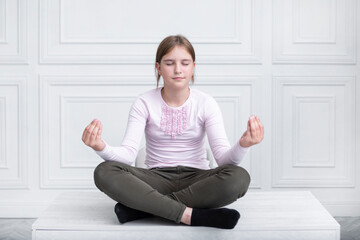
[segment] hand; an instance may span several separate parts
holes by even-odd
[[[261,142],[263,140],[264,136],[264,128],[257,116],[251,116],[248,121],[247,128],[247,129],[240,139],[239,142],[239,144],[243,147],[249,147],[255,144],[257,144]]]
[[[106,145],[105,144],[102,140],[101,137],[102,128],[102,124],[99,120],[95,119],[85,128],[85,129],[83,133],[82,140],[86,145],[92,148],[96,151],[100,151],[104,149]]]

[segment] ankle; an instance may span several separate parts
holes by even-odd
[[[185,211],[184,211],[182,216],[181,218],[181,222],[187,225],[191,225],[191,218],[193,209],[188,207],[186,207]]]

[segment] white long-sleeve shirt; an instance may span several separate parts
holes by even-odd
[[[161,167],[186,166],[203,169],[209,169],[209,163],[206,158],[205,137],[206,133],[213,154],[216,161],[219,166],[226,164],[239,164],[249,149],[241,147],[238,141],[232,146],[230,145],[225,132],[221,111],[216,101],[210,96],[198,90],[190,88],[190,94],[186,102],[181,107],[171,107],[166,104],[161,95],[161,88],[157,88],[149,91],[139,96],[135,101],[130,111],[126,132],[121,145],[117,147],[107,145],[103,150],[96,153],[105,160],[109,160],[122,162],[131,165],[134,161],[137,155],[142,137],[145,130],[146,144],[146,158],[145,163],[148,168]]]

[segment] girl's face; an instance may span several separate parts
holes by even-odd
[[[194,73],[195,63],[185,47],[175,46],[171,51],[162,57],[160,64],[156,62],[156,68],[159,74],[163,77],[164,83],[165,88],[181,89],[188,88],[190,80],[192,79]]]

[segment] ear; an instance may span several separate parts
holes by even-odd
[[[193,74],[195,72],[195,68],[196,64],[197,63],[193,62]]]
[[[157,71],[160,76],[161,74],[160,65],[157,61],[155,66]]]

